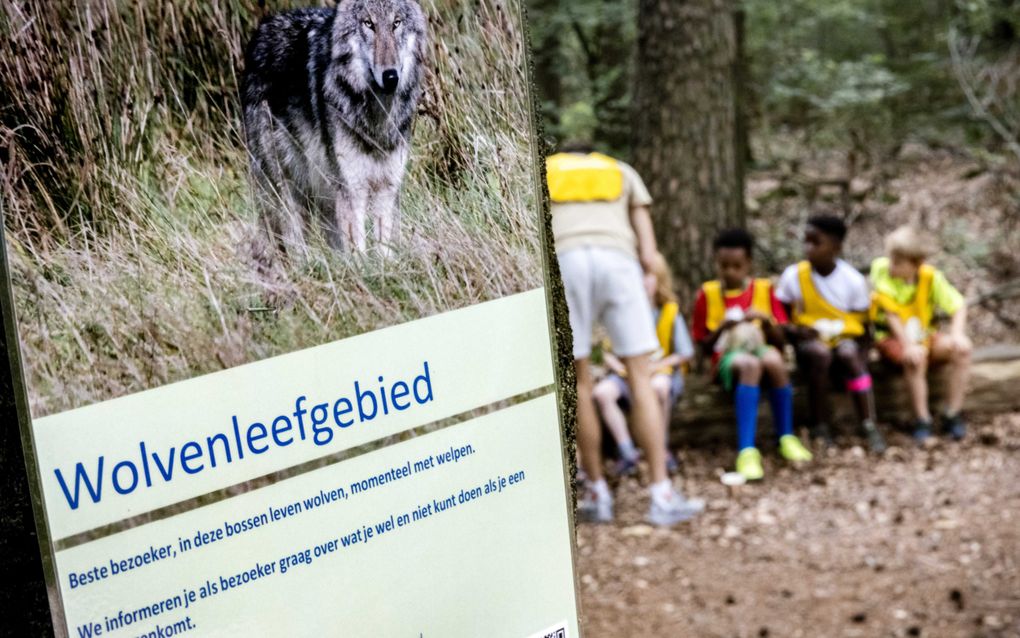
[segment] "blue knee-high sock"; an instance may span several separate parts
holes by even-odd
[[[792,402],[793,394],[792,384],[788,384],[782,387],[772,388],[770,392],[770,400],[774,423],[778,436],[793,434]]]
[[[755,440],[760,390],[758,386],[738,384],[735,391],[735,397],[737,424],[737,443],[738,451],[755,445]]]

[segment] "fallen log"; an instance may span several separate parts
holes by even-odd
[[[733,405],[726,393],[703,374],[692,374],[687,377],[686,389],[673,414],[670,437],[674,445],[732,444],[735,438]],[[964,413],[970,415],[1020,411],[1020,345],[1003,344],[975,349],[972,371]],[[871,365],[874,382],[876,407],[880,422],[901,426],[908,424],[911,419],[907,390],[900,374],[881,363]],[[838,431],[852,432],[856,417],[847,393],[834,391],[830,397],[834,415],[833,426]],[[807,411],[806,390],[794,376],[795,424],[805,424]],[[943,372],[936,369],[930,375],[931,402],[934,407],[940,406],[945,386]],[[759,429],[760,435],[770,436],[773,430],[767,402],[763,400],[760,411]]]

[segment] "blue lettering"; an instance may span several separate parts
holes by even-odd
[[[75,468],[74,493],[72,497],[60,469],[54,469],[57,480],[71,509],[76,510],[79,504],[80,490],[81,483],[84,482],[86,490],[94,503],[98,503],[101,498],[103,465],[104,465],[104,456],[98,456],[97,469],[95,487],[93,487],[93,483],[89,478],[81,462],[77,463]]]

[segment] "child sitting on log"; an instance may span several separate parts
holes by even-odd
[[[672,411],[683,390],[683,369],[694,355],[693,346],[677,301],[669,268],[663,256],[657,252],[653,259],[653,276],[645,276],[646,293],[653,308],[656,334],[659,341],[659,350],[653,357],[654,372],[650,383],[659,401],[664,421],[663,425],[667,455],[667,470],[674,475],[679,469],[676,459],[669,449],[669,428]],[[595,386],[593,395],[603,420],[617,444],[621,461],[616,471],[623,476],[636,472],[638,453],[627,426],[626,410],[630,402],[630,388],[626,381],[626,370],[623,364],[611,351],[611,343],[603,350],[603,359],[611,372]]]
[[[873,288],[872,315],[876,326],[877,348],[885,360],[902,368],[910,396],[914,419],[914,439],[923,444],[932,434],[933,422],[928,403],[927,372],[929,365],[946,364],[949,368],[947,405],[941,422],[942,430],[958,441],[964,437],[967,428],[961,414],[970,369],[971,341],[966,333],[967,308],[963,297],[948,281],[943,273],[927,262],[932,252],[927,241],[911,226],[901,226],[891,233],[885,240],[886,256],[875,259],[871,265],[870,278]],[[937,331],[933,325],[933,316],[937,310],[950,317],[950,326],[947,332]]]
[[[715,261],[718,279],[704,283],[698,293],[693,314],[693,336],[712,361],[712,373],[734,397],[737,429],[737,448],[736,471],[749,480],[760,480],[764,474],[760,453],[755,444],[761,382],[767,381],[780,455],[792,462],[810,461],[812,456],[793,432],[792,388],[780,349],[784,343],[780,325],[787,323],[787,313],[775,297],[770,280],[752,278],[753,237],[744,229],[733,229],[721,232],[714,241]]]
[[[796,351],[798,366],[807,381],[812,433],[826,445],[833,443],[830,428],[831,411],[828,401],[830,374],[843,383],[853,398],[870,449],[876,453],[883,453],[887,446],[877,427],[872,389],[872,379],[867,366],[867,322],[870,305],[870,292],[866,278],[840,257],[847,228],[841,218],[826,214],[817,214],[808,219],[804,234],[805,260],[786,268],[777,287],[776,296],[791,314],[792,322],[787,331]]]

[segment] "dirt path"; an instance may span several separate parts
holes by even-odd
[[[965,638],[1020,636],[1020,413],[972,424],[969,440],[957,446],[946,442],[931,450],[915,450],[906,435],[893,435],[894,448],[881,460],[870,458],[850,442],[811,467],[796,471],[769,457],[765,482],[729,494],[716,476],[732,462],[730,450],[689,452],[684,456],[687,491],[706,499],[709,510],[697,520],[670,531],[644,525],[645,491],[632,479],[617,489],[617,521],[607,526],[580,525],[578,535],[580,583],[587,638],[655,636],[731,637],[928,636]]]

